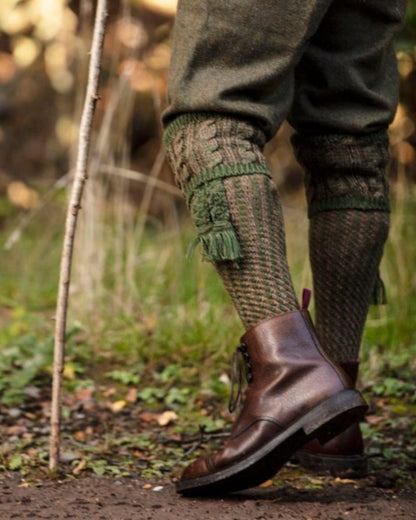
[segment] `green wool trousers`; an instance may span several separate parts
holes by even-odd
[[[398,79],[393,38],[401,26],[405,14],[406,0],[179,0],[173,44],[169,83],[169,106],[163,117],[165,125],[180,114],[195,112],[216,112],[250,119],[265,132],[268,139],[272,137],[284,119],[288,118],[298,132],[305,133],[367,134],[387,127],[395,111]]]

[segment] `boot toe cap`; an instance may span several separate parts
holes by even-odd
[[[208,475],[211,471],[209,467],[207,458],[199,458],[187,466],[184,470],[181,477],[181,481],[193,479],[203,476]]]

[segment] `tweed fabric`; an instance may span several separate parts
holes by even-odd
[[[213,261],[232,299],[245,327],[250,328],[262,320],[284,312],[298,310],[298,305],[287,265],[282,212],[276,188],[270,177],[262,151],[264,143],[264,134],[249,123],[233,118],[215,116],[211,114],[184,115],[167,127],[164,139],[168,157],[178,185],[183,191],[201,240],[206,258]],[[232,254],[236,249],[217,246],[215,251],[208,251],[206,235],[217,231],[219,222],[222,230],[226,219],[234,235],[239,249],[238,256]]]
[[[387,126],[394,116],[398,95],[398,74],[393,38],[401,28],[406,9],[406,0],[259,0],[179,0],[175,26],[168,86],[169,105],[163,116],[165,125],[183,114],[212,111],[221,114],[231,114],[254,122],[264,130],[268,140],[275,134],[283,120],[287,117],[297,131],[304,133],[326,133],[367,134]]]
[[[389,228],[389,212],[375,211],[352,210],[325,211],[315,214],[310,220],[309,238],[310,242],[310,258],[313,276],[316,316],[316,328],[319,339],[331,358],[339,363],[358,358],[361,340],[372,292],[378,276],[378,269]]]

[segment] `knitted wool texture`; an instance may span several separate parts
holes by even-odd
[[[183,191],[197,229],[205,259],[213,261],[229,293],[245,327],[249,328],[261,321],[281,313],[297,310],[298,305],[287,265],[282,213],[277,191],[270,177],[262,151],[265,137],[261,131],[247,122],[236,119],[206,114],[189,114],[177,118],[167,127],[164,139],[168,157],[178,185]]]
[[[309,240],[311,267],[313,272],[317,333],[323,346],[334,360],[342,362],[358,358],[362,336],[369,305],[380,287],[378,270],[389,229],[389,208],[388,187],[385,170],[388,159],[388,144],[387,135],[383,132],[362,137],[346,136],[298,137],[294,139],[298,157],[307,170],[306,188],[310,221]]]
[[[310,258],[313,275],[316,310],[316,323],[317,333],[324,348],[335,361],[341,362],[358,359],[361,340],[372,292],[378,278],[378,268],[383,252],[383,246],[388,234],[389,224],[389,213],[377,211],[347,210],[340,210],[317,213],[310,219]]]

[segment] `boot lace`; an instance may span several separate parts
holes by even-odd
[[[252,371],[252,366],[250,362],[250,357],[248,353],[247,346],[245,343],[241,343],[235,350],[232,357],[231,374],[231,392],[228,407],[229,412],[233,413],[242,402],[243,390],[242,391],[243,381],[243,370],[244,372],[247,383],[251,382],[253,378]],[[237,384],[237,391],[235,394],[235,387]]]

